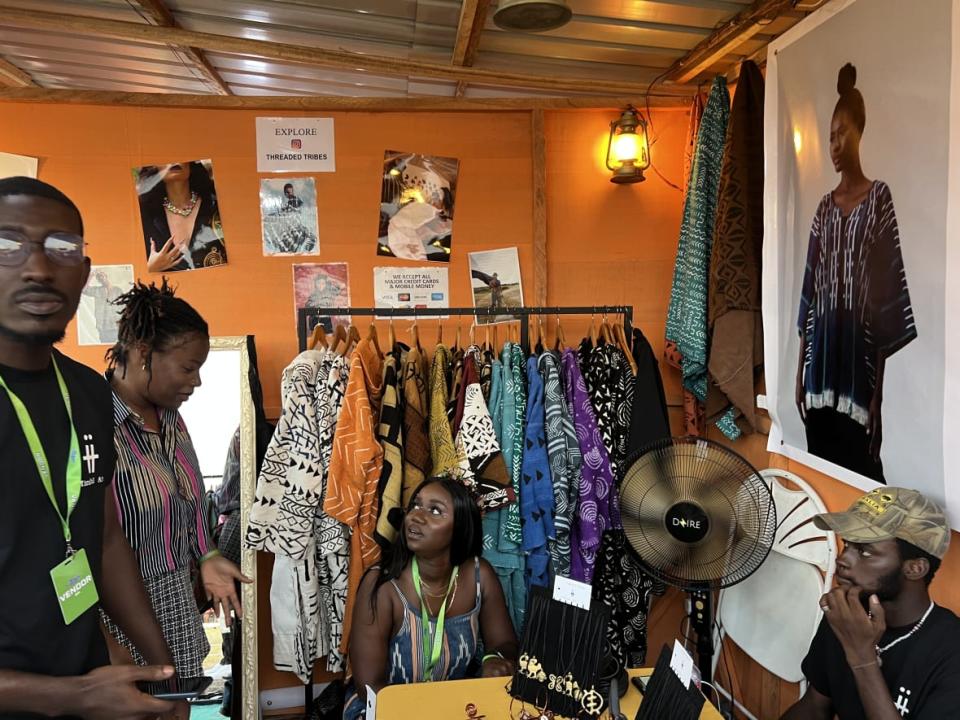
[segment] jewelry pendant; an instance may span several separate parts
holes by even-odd
[[[591,686],[590,690],[583,694],[581,705],[584,711],[591,715],[598,715],[602,709],[603,701],[602,695],[596,691],[595,687]]]

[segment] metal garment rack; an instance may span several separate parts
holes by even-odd
[[[453,307],[447,308],[389,308],[355,307],[344,308],[328,307],[308,307],[298,309],[298,339],[300,352],[304,351],[314,327],[324,319],[347,316],[365,316],[386,319],[397,317],[408,319],[454,316],[515,316],[513,320],[503,322],[520,322],[520,344],[525,348],[529,343],[529,316],[554,315],[622,315],[624,319],[624,330],[629,338],[633,325],[633,306],[615,305],[598,305],[594,306],[521,306],[498,308]],[[327,321],[324,325],[328,331],[332,330]]]
[[[328,331],[333,331],[331,318],[349,316],[365,316],[377,319],[401,318],[408,319],[455,316],[515,316],[514,322],[520,322],[520,345],[526,348],[529,340],[529,316],[554,315],[622,315],[624,319],[624,330],[629,338],[632,330],[633,310],[632,306],[614,305],[593,306],[528,306],[497,308],[452,307],[448,308],[434,308],[312,307],[301,308],[297,310],[299,351],[303,352],[315,326],[322,322]],[[305,714],[309,712],[313,699],[313,674],[311,669],[310,680],[304,687],[304,698]]]

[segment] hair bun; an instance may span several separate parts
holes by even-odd
[[[856,85],[857,74],[855,66],[850,63],[846,63],[840,70],[838,74],[837,89],[838,93],[842,96],[854,89]]]

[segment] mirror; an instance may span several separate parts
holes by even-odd
[[[188,428],[198,457],[206,488],[211,489],[221,486],[227,453],[238,427],[240,431],[240,508],[241,538],[245,536],[248,517],[247,509],[253,504],[256,482],[256,450],[254,402],[249,382],[250,360],[249,344],[253,342],[252,336],[211,337],[209,357],[201,369],[201,385],[181,408],[180,412]],[[239,673],[242,684],[242,718],[256,718],[259,714],[257,667],[257,608],[256,583],[242,586],[241,600],[244,613],[240,639],[243,649],[243,668],[233,668],[235,681]],[[256,553],[246,549],[241,541],[241,571],[256,581]]]

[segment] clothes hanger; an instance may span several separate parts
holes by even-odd
[[[456,335],[455,333],[454,349],[461,349],[461,328],[462,324],[461,322],[462,316],[458,314],[457,316]]]
[[[597,329],[595,321],[595,307],[591,313],[591,317],[589,331],[589,336],[592,343],[595,346],[597,342]]]
[[[607,314],[604,310],[599,328],[599,338],[608,343],[611,343],[611,329],[607,318]]]
[[[537,314],[537,329],[538,339],[535,347],[535,351],[538,356],[545,351],[544,340],[544,335],[543,318],[542,314]]]
[[[388,334],[388,344],[391,350],[391,352],[396,345],[396,340],[393,315],[391,315],[389,319]]]
[[[371,321],[367,335],[367,339],[372,342],[377,352],[381,357],[384,354],[381,349],[378,338],[378,331],[373,321]],[[394,348],[390,345],[390,352]]]
[[[355,346],[361,339],[360,334],[355,325],[351,324],[347,332],[346,342],[343,346],[341,356],[346,356]]]
[[[417,351],[422,353],[423,350],[420,341],[418,322],[418,317],[415,309],[414,312],[414,318],[413,323],[411,327],[411,331],[413,344]]]
[[[438,315],[437,324],[437,345],[442,344],[443,340],[443,329],[441,319]]]
[[[338,323],[335,328],[334,333],[333,345],[329,348],[336,353],[341,344],[346,342],[347,338],[347,332],[345,326]]]
[[[632,351],[627,340],[622,317],[621,322],[613,324],[612,328],[615,343],[625,355],[633,375],[636,376],[638,369],[636,362],[633,356]]]
[[[321,323],[318,323],[314,328],[312,334],[307,343],[307,348],[311,350],[315,349],[319,344],[325,349],[329,348],[325,329]]]
[[[566,345],[565,335],[562,328],[559,307],[557,307],[556,324],[556,337],[554,349],[558,352],[562,352]]]

